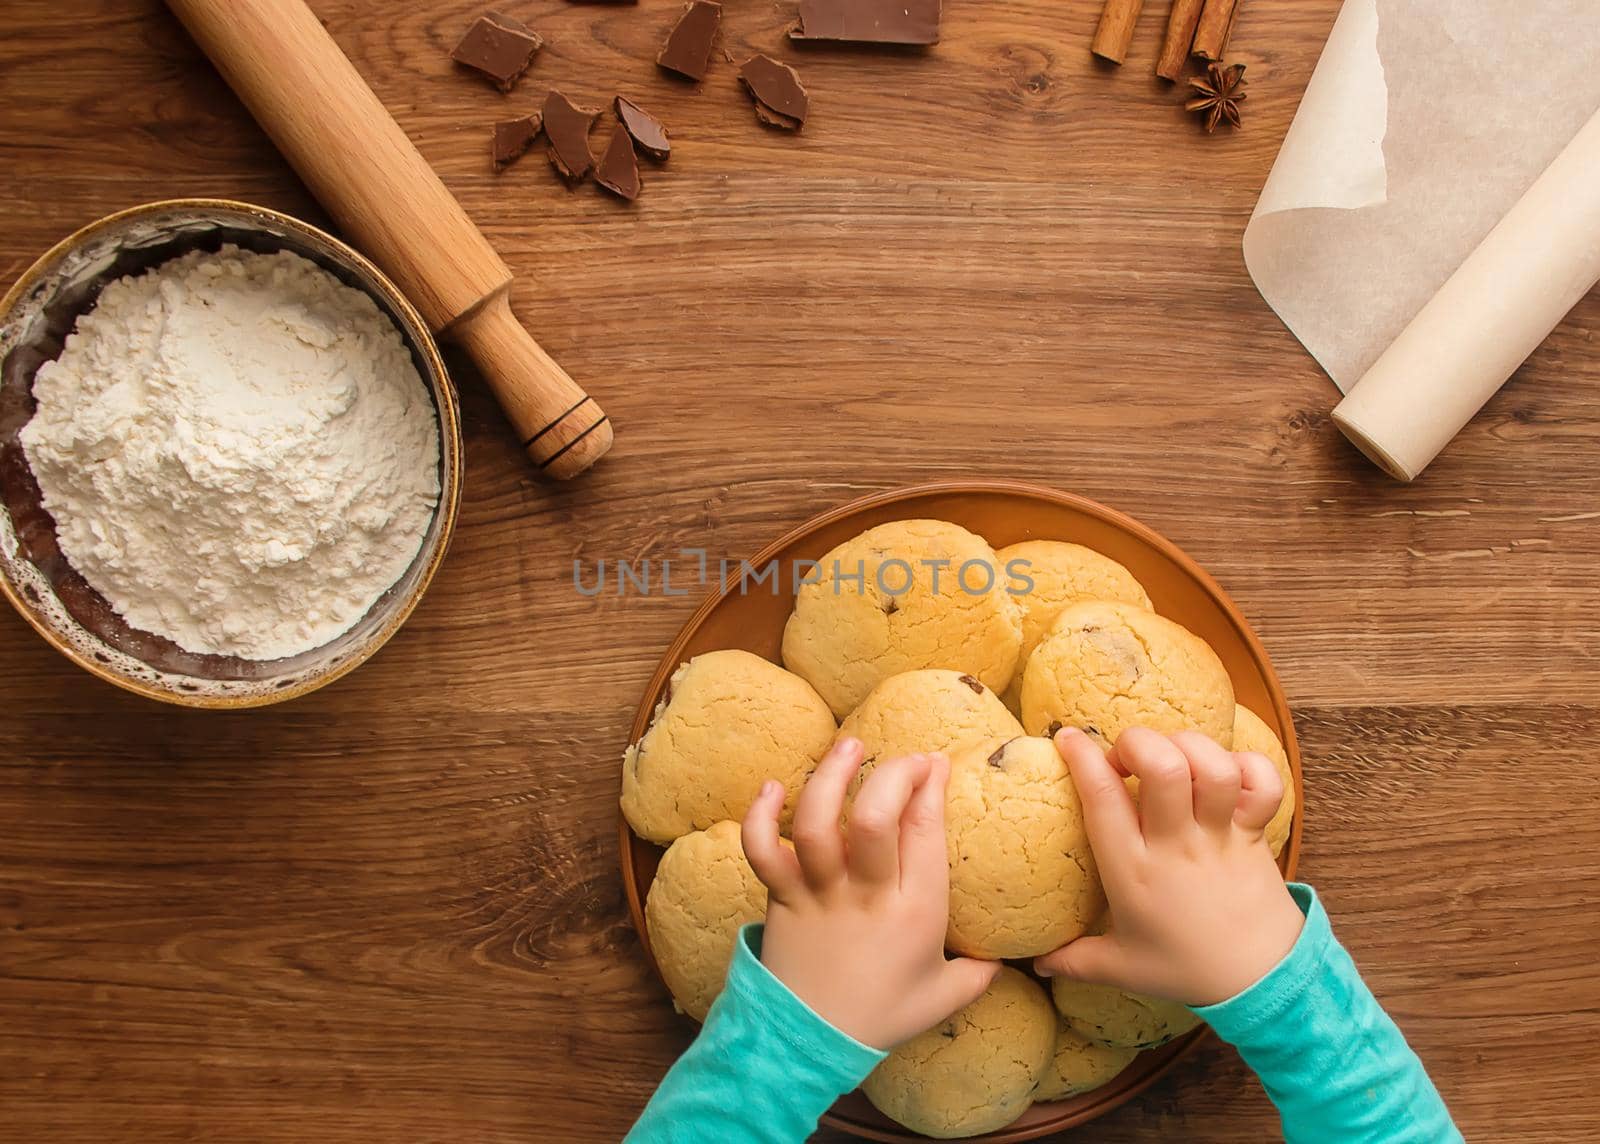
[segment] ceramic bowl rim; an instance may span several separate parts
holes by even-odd
[[[281,689],[235,695],[195,693],[164,688],[131,677],[86,655],[63,638],[24,601],[9,575],[0,574],[0,591],[21,617],[57,651],[86,672],[124,690],[157,701],[192,708],[235,710],[273,705],[309,694],[338,680],[366,662],[386,644],[416,609],[447,553],[457,521],[462,485],[462,441],[459,405],[455,388],[431,331],[414,306],[377,266],[348,244],[321,229],[285,213],[247,202],[222,198],[195,197],[158,200],[113,212],[81,227],[52,246],[23,271],[0,300],[0,318],[10,315],[40,280],[64,258],[100,234],[140,219],[167,214],[223,211],[296,232],[325,247],[372,285],[399,320],[401,335],[432,375],[430,389],[438,412],[441,453],[441,488],[437,514],[441,524],[438,541],[410,591],[396,602],[386,620],[346,656]]]

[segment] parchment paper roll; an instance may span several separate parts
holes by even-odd
[[[1361,451],[1391,475],[1406,481],[1416,478],[1600,279],[1600,111],[1596,113],[1332,412],[1334,422]]]

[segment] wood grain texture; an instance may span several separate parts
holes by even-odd
[[[481,381],[459,356],[469,466],[461,525],[445,568],[413,620],[374,661],[330,689],[276,710],[224,715],[160,709],[81,676],[7,611],[0,620],[0,1091],[9,1139],[66,1141],[617,1140],[686,1039],[626,922],[613,839],[618,762],[639,690],[695,597],[578,596],[570,563],[704,549],[740,558],[811,513],[869,491],[949,475],[1021,476],[1096,497],[1162,530],[1214,572],[1257,626],[1295,702],[1308,768],[1306,876],[1324,891],[1340,931],[1434,1074],[1471,1140],[1599,1140],[1600,1094],[1592,1083],[1600,826],[1593,743],[1600,735],[1599,298],[1589,297],[1418,484],[1395,486],[1348,448],[1326,418],[1334,390],[1259,298],[1241,265],[1239,237],[1339,5],[1336,0],[1243,4],[1233,43],[1253,82],[1244,131],[1207,138],[1151,73],[1162,20],[1146,20],[1122,71],[1096,66],[1087,50],[1101,6],[1088,0],[948,0],[944,42],[926,54],[791,48],[789,3],[727,4],[724,45],[736,60],[760,50],[797,63],[814,108],[798,137],[761,130],[725,61],[696,89],[658,75],[652,61],[679,0],[612,6],[528,0],[508,7],[550,38],[531,73],[510,97],[452,68],[446,52],[480,6],[471,0],[388,5],[316,0],[319,15],[519,276],[517,314],[620,426],[613,454],[570,487],[539,483]],[[0,278],[11,279],[56,238],[114,208],[175,195],[224,195],[324,218],[157,0],[9,0],[0,19]],[[537,153],[496,177],[487,160],[490,123],[537,107],[549,85],[592,107],[623,91],[670,123],[676,148],[634,209],[559,184]],[[1266,1140],[1276,1127],[1270,1105],[1231,1052],[1216,1047],[1080,1138],[1108,1142]]]

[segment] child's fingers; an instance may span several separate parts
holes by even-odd
[[[911,891],[927,890],[943,901],[948,893],[948,857],[945,824],[946,800],[950,763],[944,753],[929,755],[929,770],[919,786],[914,790],[901,818],[899,843],[901,887]]]
[[[1117,741],[1116,748],[1120,762],[1139,782],[1139,812],[1145,835],[1174,833],[1195,822],[1193,778],[1188,758],[1171,739],[1146,728],[1136,727],[1124,731]]]
[[[1186,755],[1192,775],[1193,814],[1200,825],[1214,831],[1225,831],[1232,824],[1241,794],[1241,768],[1233,754],[1205,735],[1190,730],[1174,734],[1173,741]]]
[[[993,982],[1002,969],[1001,963],[967,958],[958,958],[947,962],[927,990],[926,999],[931,1024],[943,1019],[977,1000]]]
[[[1276,814],[1282,802],[1285,792],[1283,780],[1275,764],[1265,756],[1255,752],[1241,752],[1234,755],[1241,772],[1241,789],[1234,818],[1239,825],[1251,830],[1263,830]]]
[[[784,786],[770,779],[764,784],[742,822],[741,839],[746,857],[757,876],[766,885],[773,899],[784,901],[803,887],[803,877],[799,863],[793,851],[781,844],[779,821],[785,795]]]
[[[1132,774],[1122,762],[1114,743],[1106,752],[1106,758],[1113,768],[1125,779],[1132,779]]]
[[[821,886],[842,876],[845,866],[845,843],[839,826],[846,790],[862,763],[863,747],[859,740],[846,737],[836,742],[820,762],[804,788],[797,802],[793,834],[796,852],[807,882],[813,886]]]
[[[1115,884],[1128,859],[1143,849],[1137,809],[1123,779],[1097,744],[1084,733],[1074,728],[1066,728],[1056,734],[1055,745],[1067,764],[1083,808],[1086,829],[1104,881]]]
[[[1035,972],[1044,977],[1059,976],[1095,984],[1120,985],[1124,978],[1124,955],[1114,935],[1101,936],[1082,937],[1034,961]]]
[[[925,781],[929,770],[929,757],[919,754],[894,759],[878,765],[855,798],[849,814],[847,865],[852,877],[873,883],[893,885],[898,883],[900,874],[900,833],[902,816],[915,792]]]

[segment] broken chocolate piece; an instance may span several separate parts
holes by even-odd
[[[655,159],[664,161],[669,158],[671,146],[667,131],[663,123],[631,100],[618,94],[614,102],[615,110],[620,122],[640,150]]]
[[[544,132],[549,143],[548,153],[551,163],[569,185],[576,185],[586,177],[595,163],[588,145],[589,133],[600,113],[576,107],[564,94],[552,89],[547,96],[543,111]]]
[[[1008,744],[1003,744],[992,753],[987,759],[988,765],[996,769],[1004,770],[1004,760]]]
[[[983,683],[975,677],[969,674],[964,674],[959,677],[959,682],[967,686],[976,693],[980,695],[984,693],[985,688]]]
[[[1063,728],[1063,724],[1059,721],[1051,721],[1045,731],[1045,737],[1053,739]]]
[[[535,55],[543,45],[543,38],[518,21],[498,13],[491,12],[478,18],[450,54],[453,60],[486,76],[503,92],[509,92],[531,64]]]
[[[800,40],[879,43],[899,45],[931,45],[939,42],[941,9],[940,0],[800,0],[800,23],[790,33],[791,39]]]
[[[656,61],[660,67],[697,81],[703,79],[706,73],[714,41],[719,29],[722,11],[721,5],[713,0],[691,0],[671,32]]]
[[[636,200],[641,190],[639,171],[632,138],[623,124],[618,123],[613,130],[612,136],[596,170],[596,180],[604,188],[630,202]]]
[[[743,63],[740,72],[740,80],[755,100],[758,118],[769,125],[797,131],[804,121],[808,108],[808,95],[793,68],[764,55],[758,55]]]
[[[492,159],[495,170],[502,170],[520,157],[527,151],[542,129],[542,117],[538,112],[522,118],[496,123],[493,128],[492,147]]]
[[[802,125],[801,121],[774,111],[758,101],[755,105],[755,110],[758,120],[767,125],[776,128],[796,132],[800,130]]]

